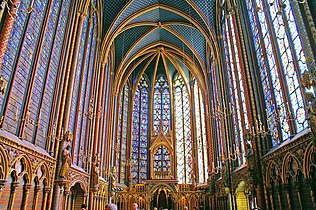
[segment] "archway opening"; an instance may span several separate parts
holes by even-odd
[[[249,210],[248,199],[245,192],[246,190],[245,182],[243,181],[241,181],[238,185],[235,192],[236,194],[236,201],[237,209],[240,210]]]
[[[84,191],[81,187],[79,183],[76,183],[75,185],[71,187],[70,192],[71,190],[71,209],[76,210],[80,210],[81,208],[81,206],[84,202]]]

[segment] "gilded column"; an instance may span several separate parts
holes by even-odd
[[[36,187],[35,185],[34,196],[33,201],[32,210],[35,210],[37,205],[38,200],[38,196],[41,189],[41,187],[37,185]]]
[[[309,5],[305,2],[303,5],[304,10],[306,15],[307,21],[308,26],[309,24],[309,28],[311,32],[312,38],[311,37],[312,42],[314,39],[314,44],[316,44],[316,28],[315,23],[313,19],[312,14],[310,10]]]
[[[284,188],[286,193],[287,201],[289,209],[292,209],[290,198],[289,189],[289,185],[288,184],[284,184]]]
[[[299,188],[299,182],[297,182],[299,181],[295,182],[295,186],[294,186],[297,192],[297,194],[300,206],[300,209],[303,209],[302,201],[301,194]]]
[[[68,127],[71,102],[72,95],[75,75],[79,51],[82,30],[83,26],[83,22],[86,16],[86,12],[78,10],[77,15],[75,19],[74,29],[73,34],[68,63],[65,75],[63,91],[61,104],[60,109],[59,120],[57,132],[57,135],[61,143],[57,140],[55,147],[55,156],[57,156],[57,162],[55,174],[56,178],[56,183],[54,187],[52,207],[53,210],[58,210],[59,208],[58,204],[60,203],[59,199],[60,199],[59,193],[60,189],[59,183],[62,181],[59,176],[59,172],[61,168],[61,162],[62,156],[61,152],[66,145],[64,145],[65,141],[63,138],[63,129]],[[82,0],[78,4],[82,4]]]
[[[280,210],[284,209],[282,207],[282,205],[280,195],[280,190],[281,190],[279,186],[275,186],[275,190],[277,191],[277,195],[278,203]]]
[[[69,199],[70,191],[69,190],[65,190],[64,193],[65,197],[65,201],[63,209],[65,210],[68,209],[69,203]]]
[[[313,181],[311,179],[307,179],[306,182],[307,187],[308,187],[312,202],[314,209],[316,209],[315,199],[313,189]],[[1,194],[0,196],[1,198]]]
[[[0,180],[0,199],[2,194],[3,189],[5,186],[6,180]]]
[[[270,198],[271,206],[272,210],[274,210],[274,208],[275,210],[273,197],[272,192],[272,188],[270,191]]]
[[[10,4],[10,9],[4,18],[1,14],[0,19],[1,22],[3,17],[4,19],[5,17],[4,23],[0,32],[0,69],[1,67],[5,52],[10,38],[10,34],[14,23],[14,21],[17,16],[18,4],[19,6],[20,0],[11,0],[9,6]],[[6,10],[4,7],[3,10]]]
[[[23,187],[23,195],[21,207],[21,210],[25,210],[27,206],[28,199],[30,190],[32,185],[28,184],[25,184]]]
[[[13,206],[15,198],[16,190],[19,186],[19,183],[17,182],[15,182],[11,184],[11,190],[9,199],[8,204],[8,210],[12,210],[13,208]]]
[[[46,210],[45,209],[47,208],[48,199],[48,195],[50,194],[51,189],[47,187],[44,187],[44,194],[43,198],[42,209]]]

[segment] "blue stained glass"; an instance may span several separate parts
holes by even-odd
[[[265,99],[267,110],[268,122],[272,135],[274,139],[272,143],[273,146],[280,144],[281,140],[286,140],[290,138],[290,133],[289,118],[296,117],[294,121],[296,133],[301,131],[308,126],[305,121],[305,114],[304,105],[298,79],[299,75],[307,70],[306,58],[302,48],[302,44],[299,35],[298,28],[296,25],[292,9],[290,0],[282,0],[282,8],[278,2],[271,0],[267,1],[267,11],[263,10],[264,6],[261,0],[256,0],[254,4],[249,0],[247,0],[247,6],[249,19],[251,23],[251,27],[257,54],[258,61],[261,72],[261,78],[265,95]],[[286,90],[281,90],[280,77],[283,77],[287,87]],[[271,16],[271,27],[267,26],[266,15]],[[289,95],[289,103],[284,102],[283,94]],[[272,43],[275,39],[277,50],[273,52]],[[277,127],[280,124],[282,139],[278,132]],[[276,65],[276,59],[280,60],[281,66]],[[267,62],[264,58],[264,51],[266,51],[267,57]],[[298,69],[296,69],[295,61],[297,60]],[[293,44],[294,50],[291,48],[290,43]],[[271,93],[274,92],[274,99]],[[276,69],[279,67],[281,72]],[[272,88],[270,84],[272,82]]]
[[[52,51],[52,43],[54,42],[53,37],[56,30],[58,14],[60,7],[60,2],[55,1],[51,6],[46,30],[42,44],[41,51],[37,66],[36,73],[34,81],[33,89],[31,97],[30,104],[31,109],[29,109],[30,115],[30,119],[34,122],[38,123],[38,131],[40,135],[37,135],[36,141],[36,145],[41,146],[39,147],[45,148],[45,139],[46,129],[44,130],[45,126],[46,128],[49,120],[48,111],[42,108],[39,111],[42,101],[42,93],[45,89],[44,84],[46,77],[48,73],[49,57]],[[26,136],[25,136],[30,142],[33,138],[35,125],[29,125],[25,128]],[[36,114],[39,113],[39,116]]]
[[[191,175],[193,170],[192,159],[193,161],[193,154],[191,134],[190,106],[188,93],[186,87],[182,78],[178,73],[174,80],[174,98],[175,120],[175,133],[176,143],[177,165],[177,177],[180,183],[192,183]]]
[[[286,79],[285,80],[287,84],[291,101],[295,103],[299,103],[302,108],[303,106],[302,100],[297,98],[293,91],[297,88],[299,88],[297,75],[294,71],[293,55],[290,49],[289,42],[288,38],[285,31],[284,21],[279,11],[280,9],[276,3],[270,2],[269,12],[272,20],[272,24],[276,33],[276,39],[279,49],[281,58],[280,60],[282,63]],[[281,118],[281,126],[286,129],[282,129],[282,133],[285,140],[289,138],[289,126],[286,118],[287,113],[285,110],[281,110],[279,115]],[[284,104],[278,107],[286,108]],[[293,75],[293,77],[289,77],[289,75]],[[301,93],[298,94],[301,95]]]
[[[225,29],[223,30],[227,34],[224,37],[224,41],[225,53],[228,77],[229,81],[229,88],[231,99],[230,107],[228,109],[232,111],[233,125],[235,138],[234,141],[234,145],[238,148],[239,152],[244,153],[243,124],[247,130],[249,127],[247,112],[245,101],[246,101],[244,93],[242,74],[242,69],[241,64],[239,60],[240,55],[238,50],[237,39],[235,30],[235,26],[233,22],[233,17],[231,14],[228,19],[226,19]],[[241,165],[245,160],[241,155],[238,159],[238,164]]]
[[[126,169],[126,162],[127,164],[126,155],[127,134],[128,121],[127,116],[128,118],[128,114],[129,94],[130,90],[129,83],[127,83],[123,89],[121,96],[119,112],[119,123],[117,136],[118,136],[116,144],[116,148],[115,148],[117,153],[116,158],[116,165],[118,169],[118,177],[119,183],[124,183],[125,179]]]
[[[82,76],[82,80],[80,81],[81,85],[82,85],[80,90],[79,90],[77,102],[79,107],[79,113],[77,113],[77,125],[75,126],[76,130],[75,149],[75,155],[74,162],[78,164],[79,159],[78,159],[80,151],[80,147],[81,147],[83,143],[82,140],[82,135],[81,131],[84,113],[81,111],[85,109],[85,101],[90,99],[89,98],[85,98],[87,82],[89,81],[87,78],[90,73],[90,71],[93,71],[90,65],[94,66],[92,65],[94,64],[89,62],[90,60],[94,61],[94,52],[95,48],[90,47],[96,45],[94,44],[96,41],[94,32],[95,33],[94,27],[93,23],[90,27],[90,30],[87,35],[88,35],[87,49],[86,50],[87,54],[85,60],[84,66],[82,66],[82,68],[81,72],[80,79]]]
[[[165,146],[162,145],[158,147],[154,153],[154,159],[153,164],[154,172],[166,172],[171,171],[171,162],[170,158],[167,158],[171,155],[170,154],[168,150]],[[158,176],[157,178],[159,178]]]
[[[162,121],[162,129],[165,134],[169,131],[170,127],[170,113],[171,115],[170,108],[170,97],[169,86],[165,75],[158,75],[158,76],[155,82],[154,89],[154,109],[153,111],[154,115],[153,119],[154,129],[154,133],[157,135],[159,132],[159,128]]]
[[[51,58],[48,64],[47,76],[46,85],[44,89],[43,101],[41,111],[41,122],[38,133],[35,139],[39,139],[48,134],[46,134],[48,128],[48,124],[50,117],[51,108],[52,108],[53,97],[57,75],[60,58],[64,37],[66,25],[67,20],[71,1],[67,0],[68,1],[63,1],[58,22],[57,24],[57,28],[54,40],[54,44],[52,46]]]
[[[296,25],[291,5],[289,0],[282,0],[284,12],[290,34],[290,39],[294,46],[294,53],[298,62],[297,63],[299,71],[301,74],[307,71],[308,67],[307,67],[305,54],[302,48],[302,43],[299,34],[297,25]],[[290,98],[294,116],[296,116],[295,123],[297,132],[301,131],[308,126],[305,120],[305,111],[302,96],[298,82],[297,77],[295,80],[295,74],[294,69],[290,69],[294,72],[288,72],[287,77],[294,78],[291,80],[297,82],[294,84],[288,83],[288,85],[292,85],[290,92],[291,97]]]
[[[132,140],[133,156],[132,161],[135,166],[135,170],[132,169],[132,176],[134,184],[139,183],[143,183],[143,181],[147,179],[147,164],[148,166],[147,159],[147,148],[148,144],[147,140],[148,130],[148,106],[149,102],[148,95],[148,81],[143,75],[140,80],[138,85],[134,96],[133,111]],[[144,160],[143,164],[139,164],[142,162],[139,160]]]
[[[74,125],[75,121],[76,109],[78,101],[79,90],[77,89],[79,88],[80,76],[81,72],[84,71],[84,66],[82,66],[83,56],[85,49],[85,41],[87,37],[87,29],[88,23],[88,19],[87,16],[84,20],[83,26],[82,28],[81,39],[80,43],[76,70],[73,88],[71,105],[71,109],[69,119],[69,125],[68,123],[69,128],[68,129],[74,133]]]
[[[37,39],[40,33],[41,25],[45,11],[44,6],[39,5],[39,2],[34,2],[34,10],[31,14],[28,27],[25,24],[26,16],[25,12],[18,10],[18,16],[13,26],[6,53],[5,53],[1,71],[4,75],[5,79],[11,82],[12,87],[11,96],[8,105],[8,109],[4,123],[4,129],[5,129],[12,133],[16,133],[17,121],[20,121],[20,115],[23,107],[22,103],[25,96],[26,84],[31,69],[31,65],[36,48]],[[17,58],[17,51],[20,50],[21,52],[20,60],[17,63],[16,77],[11,81],[13,75],[11,75],[15,64],[14,63]],[[29,6],[30,1],[21,1],[19,5],[19,9],[26,11]],[[22,44],[21,42],[22,34],[24,30],[26,30],[26,34],[24,42]],[[3,96],[0,96],[1,108],[3,105]],[[46,5],[46,1],[42,2]],[[19,47],[21,43],[21,49]]]
[[[260,0],[256,0],[257,8],[258,8],[257,13],[258,17],[255,15],[254,6],[251,1],[248,1],[247,7],[250,21],[251,21],[253,37],[255,38],[253,43],[257,43],[256,46],[257,57],[261,73],[260,75],[264,90],[264,93],[267,110],[268,122],[269,128],[273,137],[272,145],[275,146],[279,144],[281,138],[285,139],[289,137],[289,133],[288,126],[287,122],[283,120],[282,137],[278,134],[277,121],[278,112],[276,108],[275,110],[274,99],[279,111],[285,111],[281,109],[285,106],[282,106],[283,100],[283,94],[281,89],[279,76],[277,70],[275,58],[272,47],[271,40],[269,32],[265,14],[262,10],[263,6]],[[264,60],[264,55],[263,50],[265,50],[267,57],[267,61]],[[261,31],[259,33],[259,26],[261,27]],[[270,86],[270,82],[272,83],[273,87]],[[263,41],[263,44],[260,44],[261,40]],[[272,96],[272,91],[274,94],[274,98]],[[257,35],[257,34],[261,34],[261,37]],[[266,73],[269,71],[270,74]]]

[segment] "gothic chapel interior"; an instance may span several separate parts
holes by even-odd
[[[105,210],[108,203],[115,203],[119,210],[130,210],[132,203],[137,203],[140,210],[164,209],[173,210],[197,209],[204,210],[316,210],[316,0],[0,0],[0,209],[45,210],[80,210],[83,203],[87,205],[89,210]]]

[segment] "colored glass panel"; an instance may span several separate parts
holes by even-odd
[[[68,129],[74,133],[74,127],[75,119],[77,104],[79,103],[78,101],[79,89],[80,77],[81,73],[84,73],[84,68],[83,64],[84,64],[83,58],[85,50],[85,42],[89,35],[89,32],[87,31],[88,21],[89,18],[85,17],[82,29],[81,38],[79,49],[77,64],[74,82],[73,87],[72,98],[71,105],[71,109],[69,119],[69,127]]]
[[[154,154],[153,161],[153,166],[154,172],[164,172],[171,171],[171,158],[170,153],[166,147],[162,145],[157,148]]]
[[[124,183],[125,179],[126,169],[125,167],[127,162],[126,159],[127,132],[128,124],[128,112],[129,96],[130,88],[128,83],[127,83],[124,88],[122,92],[120,104],[119,115],[119,123],[118,132],[117,136],[118,136],[115,149],[117,154],[116,155],[116,164],[118,171],[119,184],[120,183]]]
[[[191,175],[193,174],[193,153],[191,131],[191,122],[190,105],[188,93],[186,87],[182,78],[178,73],[174,80],[174,99],[175,121],[175,133],[176,143],[177,165],[177,177],[180,183],[192,183],[192,179]]]
[[[43,99],[42,96],[44,90],[44,84],[47,79],[49,61],[53,48],[54,37],[58,21],[58,16],[61,6],[60,2],[54,1],[51,6],[46,30],[42,44],[41,51],[37,66],[31,98],[30,102],[30,106],[33,109],[29,109],[31,122],[32,120],[36,124],[29,125],[24,128],[26,133],[25,138],[31,141],[33,137],[36,126],[38,126],[38,131],[41,135],[37,135],[36,141],[36,145],[44,148],[46,144],[45,138],[46,136],[46,130],[42,129],[48,126],[49,118],[48,111],[40,107]]]
[[[148,107],[149,103],[148,84],[148,80],[143,76],[142,76],[137,87],[134,97],[132,123],[132,169],[131,171],[134,184],[139,183],[143,183],[143,181],[147,179],[147,170],[148,148],[147,150],[148,144]]]
[[[83,76],[81,81],[80,82],[82,86],[82,87],[79,91],[80,97],[80,101],[78,101],[79,111],[79,113],[77,113],[77,121],[76,134],[75,155],[74,162],[78,164],[79,164],[79,161],[83,161],[79,158],[80,154],[80,150],[82,150],[86,133],[80,131],[87,129],[84,127],[83,129],[82,125],[84,121],[85,115],[89,110],[89,93],[88,94],[86,93],[90,91],[91,75],[93,71],[95,51],[96,39],[97,32],[96,30],[96,26],[95,16],[94,14],[92,25],[91,23],[89,34],[87,34],[88,41],[87,46],[86,53],[87,53],[82,71]],[[88,98],[84,97],[86,96],[86,94]],[[84,110],[87,112],[82,112]]]
[[[277,146],[280,142],[290,138],[290,127],[289,122],[294,118],[295,132],[296,134],[307,127],[307,123],[305,120],[305,114],[304,105],[302,97],[302,92],[299,85],[299,80],[300,74],[306,71],[307,67],[305,55],[303,51],[301,39],[299,35],[298,28],[295,22],[291,2],[287,0],[283,0],[281,6],[279,1],[268,0],[267,5],[267,10],[265,10],[264,2],[261,0],[252,1],[248,0],[247,5],[248,13],[258,62],[260,70],[260,75],[264,92],[269,126],[273,137],[272,146]],[[284,81],[285,88],[281,89],[280,81]],[[279,125],[281,132],[281,136],[279,136],[277,125]],[[282,95],[288,95],[287,102]],[[267,21],[271,21],[271,25],[268,25]],[[273,48],[273,43],[275,43],[275,51]],[[280,65],[275,61],[279,60]]]
[[[25,38],[21,46],[20,51],[20,57],[18,58],[16,53],[15,59],[19,59],[16,64],[16,74],[13,79],[12,84],[11,97],[8,104],[8,111],[4,120],[4,129],[5,129],[17,135],[17,122],[21,123],[21,113],[23,109],[25,98],[27,94],[27,88],[32,70],[32,65],[37,48],[40,34],[42,29],[42,26],[47,4],[47,0],[42,1],[35,1],[33,6],[34,8],[33,12],[30,15],[28,24],[25,29]],[[30,108],[27,115],[26,124],[32,123],[31,117],[33,110]],[[26,130],[22,139],[27,138],[28,141],[31,133]],[[27,10],[19,12],[24,12]]]
[[[157,135],[159,132],[160,125],[162,122],[162,129],[165,134],[169,131],[170,127],[170,114],[171,116],[170,107],[170,97],[169,86],[165,75],[159,75],[156,80],[154,87],[154,94],[153,117],[153,121],[154,127],[153,125],[154,133]]]
[[[48,69],[46,83],[44,90],[42,105],[41,112],[41,119],[40,124],[38,129],[39,129],[36,139],[40,139],[42,137],[47,135],[47,131],[52,107],[52,104],[54,99],[53,94],[54,96],[54,89],[57,88],[56,81],[58,73],[58,68],[60,64],[62,47],[64,42],[65,30],[69,12],[71,0],[66,0],[68,1],[63,1],[61,8],[56,30],[54,36],[54,42],[51,49],[51,57],[48,64]]]
[[[204,105],[201,91],[200,90],[196,81],[194,83],[194,105],[195,111],[196,133],[197,156],[198,176],[198,183],[206,183],[208,178],[208,157],[207,152],[206,133],[205,120]]]
[[[237,36],[233,20],[233,16],[231,14],[225,21],[224,29],[225,33],[224,38],[224,44],[227,72],[229,83],[229,91],[231,99],[229,105],[229,110],[231,110],[233,122],[234,136],[234,141],[233,143],[240,153],[244,153],[243,124],[247,130],[249,127],[247,112],[245,101],[245,97],[243,85],[242,70],[240,59],[240,55],[237,43]],[[238,164],[241,165],[245,161],[243,156],[238,156]]]
[[[22,43],[23,33],[26,28],[27,13],[20,11],[26,11],[30,5],[31,1],[27,0],[22,0],[19,5],[17,15],[17,17],[14,22],[11,32],[6,51],[4,55],[3,62],[1,68],[1,75],[3,75],[5,79],[8,83],[9,85],[12,81],[13,77],[12,72],[16,61],[17,53],[18,53]],[[8,114],[9,122],[10,120],[12,121],[7,123],[10,124],[15,124],[14,119],[14,115],[16,111],[17,110],[11,110]],[[0,95],[0,107],[3,113],[4,110],[2,110],[3,106],[4,98],[8,93],[8,88],[5,90],[7,91],[5,95],[1,94]],[[11,126],[7,126],[7,130],[11,130]]]

